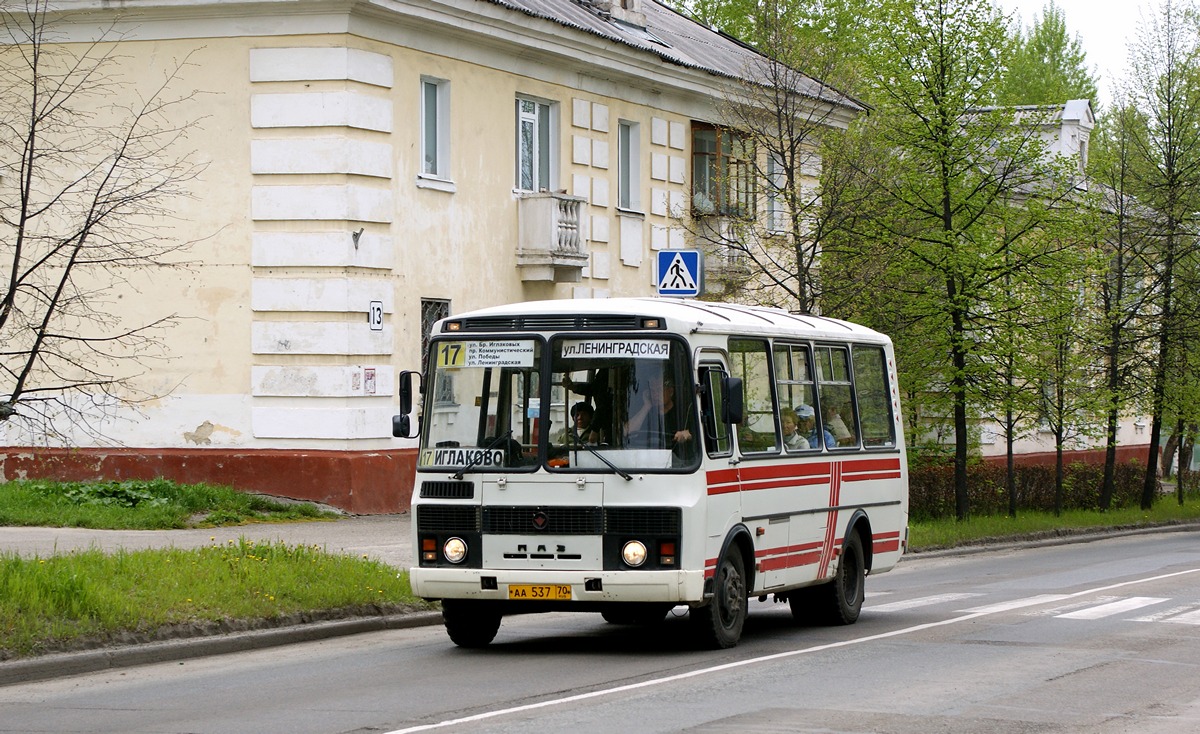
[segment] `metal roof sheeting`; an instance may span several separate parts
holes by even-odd
[[[752,82],[765,80],[760,71],[766,57],[747,45],[729,36],[704,26],[656,0],[642,0],[640,8],[646,19],[645,29],[613,18],[585,0],[479,0],[544,19],[650,53],[670,63],[728,78]],[[858,111],[866,110],[862,104],[805,75],[796,75],[796,93]]]

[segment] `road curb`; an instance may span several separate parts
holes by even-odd
[[[363,617],[217,635],[172,640],[75,652],[49,654],[32,658],[0,662],[0,686],[4,686],[113,669],[259,649],[357,634],[438,624],[442,622],[441,613],[435,611],[370,617]]]
[[[1092,531],[1069,532],[1061,530],[1055,531],[1055,535],[1044,537],[1034,537],[1009,541],[985,542],[976,544],[925,550],[915,549],[908,552],[905,557],[913,559],[950,557],[1023,548],[1049,547],[1088,542],[1120,537],[1179,532],[1200,532],[1200,522],[1181,522],[1161,525]]]

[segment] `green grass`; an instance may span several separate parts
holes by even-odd
[[[430,607],[411,595],[407,575],[385,564],[357,557],[329,554],[316,547],[242,541],[204,548],[126,551],[107,554],[95,549],[44,558],[23,558],[11,553],[0,554],[0,659],[135,639],[152,639],[163,630],[182,626],[200,631],[238,628],[231,621],[269,623],[349,613],[376,613]]]
[[[143,480],[80,482],[55,482],[39,480],[0,483],[0,525],[68,527],[103,529],[167,529],[221,526],[260,522],[330,519],[339,516],[307,503],[284,503],[267,497],[237,491],[233,488],[203,484],[185,485],[161,479]]]
[[[914,551],[931,550],[985,542],[1034,538],[1079,531],[1113,528],[1147,527],[1185,522],[1200,521],[1200,497],[1188,496],[1182,506],[1173,495],[1160,498],[1149,512],[1136,507],[1111,510],[1105,513],[1097,511],[1069,511],[1057,516],[1051,513],[1031,512],[1018,512],[1018,517],[996,516],[972,517],[963,522],[947,519],[910,523],[909,544]]]

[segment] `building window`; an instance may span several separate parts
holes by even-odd
[[[422,77],[421,82],[421,128],[422,174],[443,179],[449,179],[449,81]]]
[[[693,123],[693,211],[695,215],[716,215],[740,217],[751,217],[754,213],[753,146],[744,136],[734,131],[700,123]]]
[[[555,159],[555,151],[553,143],[556,138],[554,127],[554,104],[526,98],[516,98],[517,124],[517,189],[527,191],[552,190],[554,182],[552,176]]]
[[[640,210],[640,129],[638,123],[621,120],[618,125],[618,207],[627,210]]]
[[[776,154],[772,153],[767,156],[767,190],[766,194],[767,210],[767,224],[769,231],[777,233],[787,231],[787,209],[784,196],[787,185],[786,171],[780,158]]]

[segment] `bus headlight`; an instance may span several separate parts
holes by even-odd
[[[621,552],[622,559],[629,567],[638,567],[644,564],[647,558],[647,550],[645,544],[640,541],[634,540],[625,543]]]
[[[443,546],[443,554],[446,560],[451,563],[456,564],[463,562],[466,558],[467,554],[467,544],[460,538],[456,537],[452,537],[445,542]]]

